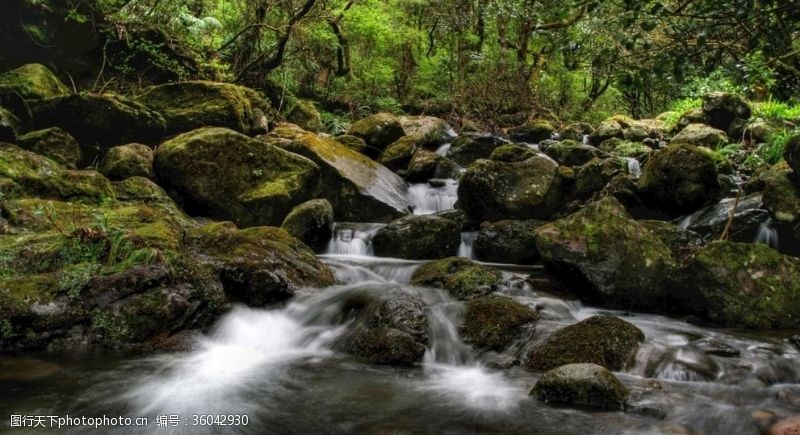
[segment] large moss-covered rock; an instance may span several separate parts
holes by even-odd
[[[458,164],[465,167],[477,160],[489,158],[493,151],[500,146],[508,143],[507,141],[497,136],[486,133],[464,133],[459,136],[452,142],[451,146],[447,152],[446,156]]]
[[[354,324],[338,341],[336,346],[345,352],[352,354],[369,363],[399,366],[411,366],[422,361],[428,339],[428,324],[422,301],[416,295],[405,292],[398,288],[360,288],[346,295],[342,314],[343,320],[351,320]]]
[[[494,287],[502,281],[502,275],[499,271],[459,257],[451,257],[423,264],[414,273],[411,280],[412,285],[443,288],[456,298],[462,300],[469,300],[487,295],[492,292]]]
[[[642,225],[631,218],[621,203],[613,197],[605,197],[562,219],[538,228],[535,233],[537,247],[542,258],[553,272],[567,280],[578,281],[575,290],[580,294],[596,302],[631,307],[653,308],[663,301],[665,291],[663,281],[675,265],[668,248]]]
[[[410,136],[416,138],[419,146],[425,147],[431,149],[452,141],[457,136],[453,129],[445,120],[430,116],[401,116],[399,121],[406,136]]]
[[[383,165],[395,172],[406,169],[418,148],[418,139],[411,136],[404,136],[395,142],[389,145],[382,153],[378,161]]]
[[[291,235],[299,239],[314,249],[321,249],[327,244],[332,235],[334,219],[334,213],[333,208],[329,201],[322,199],[315,199],[299,205],[293,209],[286,217],[281,226],[285,230]]]
[[[555,127],[547,120],[533,120],[509,130],[509,136],[512,141],[517,142],[536,144],[546,139],[550,139],[555,131]]]
[[[701,235],[696,232],[683,228],[668,222],[657,220],[640,220],[639,222],[654,236],[670,249],[674,259],[679,260],[685,255],[703,244],[703,239]]]
[[[680,144],[667,147],[652,154],[643,169],[642,175],[639,181],[640,191],[643,197],[652,207],[671,214],[677,214],[695,210],[716,200],[719,194],[720,188],[717,169],[712,155],[709,150],[686,144]]]
[[[572,196],[579,199],[588,199],[597,192],[601,191],[613,178],[626,172],[625,162],[618,158],[613,157],[602,159],[598,158],[594,159],[579,167],[575,173],[575,181]]]
[[[562,181],[557,164],[546,156],[538,155],[524,161],[511,163],[488,160],[479,160],[470,166],[460,180],[458,195],[460,207],[471,217],[478,221],[488,220],[493,221],[505,219],[542,219],[551,216],[559,207],[562,194]]]
[[[601,157],[603,153],[595,147],[588,145],[583,145],[578,142],[570,140],[563,140],[565,141],[555,143],[543,148],[545,154],[552,158],[561,165],[566,166],[580,166],[590,161],[595,158]]]
[[[132,142],[155,143],[165,135],[165,120],[161,114],[142,104],[124,97],[112,94],[80,93],[51,98],[43,101],[33,107],[34,124],[36,128],[59,127],[71,134],[78,142],[108,147]]]
[[[704,248],[685,266],[676,273],[679,291],[678,296],[686,310],[714,323],[726,326],[762,329],[779,328],[797,328],[800,323],[800,259],[782,254],[762,244],[749,244],[721,241],[715,241]]]
[[[599,124],[597,128],[593,131],[589,137],[589,140],[591,144],[596,146],[611,138],[623,138],[623,127],[617,120],[606,120]]]
[[[623,410],[626,405],[629,392],[622,382],[604,367],[594,364],[569,364],[554,369],[544,374],[534,387],[530,394],[545,402],[606,410]]]
[[[538,319],[537,313],[530,308],[508,297],[497,295],[491,295],[469,301],[466,305],[466,310],[463,323],[460,330],[466,341],[479,349],[501,351],[509,346],[526,331],[533,329],[533,325]]]
[[[21,131],[20,126],[20,120],[14,114],[2,107],[0,107],[0,141],[5,142],[15,142],[18,136]]]
[[[506,144],[498,147],[493,150],[489,157],[490,160],[505,162],[516,162],[523,161],[535,156],[538,153],[528,146],[517,144]]]
[[[330,286],[335,282],[333,275],[329,268],[318,260],[314,252],[307,246],[281,228],[261,226],[240,230],[230,223],[220,222],[206,225],[194,232],[193,237],[194,243],[193,247],[218,274],[226,294],[231,300],[241,302],[251,306],[260,306],[288,299],[301,289],[312,287],[316,288]]]
[[[721,92],[715,92],[707,94],[703,98],[703,111],[707,117],[710,125],[724,131],[729,131],[735,120],[746,120],[750,118],[751,114],[751,110],[746,100],[743,96],[736,94]]]
[[[154,176],[154,171],[153,166],[154,154],[152,149],[146,145],[133,143],[114,147],[108,150],[99,165],[99,171],[108,178],[112,180],[123,180],[131,177],[138,176],[152,179]]]
[[[287,121],[297,125],[306,130],[317,133],[321,132],[326,129],[322,122],[319,112],[312,102],[307,100],[295,100],[286,113],[286,119]]]
[[[456,253],[461,242],[460,227],[452,220],[432,215],[421,215],[419,216],[407,216],[391,222],[376,233],[372,240],[374,250],[376,255],[384,257],[392,257],[410,259],[436,259],[450,256]]]
[[[189,212],[206,215],[214,218],[232,220],[241,226],[279,225],[294,206],[313,198],[319,189],[320,177],[319,167],[312,161],[261,141],[253,139],[231,130],[217,127],[207,127],[180,135],[160,145],[157,150],[154,164],[157,175],[164,185],[177,194]]]
[[[594,129],[590,124],[586,123],[575,123],[567,125],[557,132],[561,140],[573,140],[583,144],[584,137],[588,137],[594,130]]]
[[[10,91],[15,92],[28,101],[34,102],[50,98],[58,97],[69,93],[67,88],[46,66],[39,64],[27,64],[13,70],[0,74],[0,95]]]
[[[378,113],[362,119],[353,123],[348,131],[348,134],[362,138],[368,146],[372,147],[380,151],[384,150],[388,145],[396,141],[405,134],[402,124],[398,118],[388,113]]]
[[[459,170],[457,164],[448,158],[437,154],[434,152],[423,149],[418,149],[412,157],[407,167],[405,177],[408,182],[426,182],[433,179],[441,179],[454,178],[457,174]]]
[[[676,135],[672,139],[671,143],[676,144],[685,144],[715,148],[724,145],[728,143],[728,138],[725,132],[704,124],[694,123],[696,124],[690,124],[683,129]]]
[[[791,181],[798,178],[798,174],[792,174],[785,171],[772,170],[768,170],[760,173],[757,180],[763,185],[763,204],[766,209],[770,211],[777,221],[791,225],[796,224],[800,224],[800,186]]]
[[[617,317],[605,315],[598,315],[558,330],[533,350],[528,359],[527,364],[536,369],[547,370],[567,364],[584,363],[594,363],[616,371],[625,369],[634,363],[640,342],[644,341],[645,337],[642,331],[635,326]]]
[[[784,152],[783,156],[786,161],[796,174],[800,176],[800,134],[795,134],[787,141]]]
[[[535,220],[505,220],[492,223],[486,222],[481,225],[473,247],[477,259],[488,262],[518,264],[535,264],[539,259],[534,233],[535,229],[541,226],[546,222]]]
[[[261,137],[262,140],[308,158],[317,164],[321,169],[323,180],[319,196],[328,199],[333,206],[338,219],[345,221],[364,222],[386,222],[406,214],[408,210],[407,197],[407,185],[400,177],[387,168],[354,151],[334,140],[303,131],[295,126],[285,124],[279,126],[268,135]]]
[[[73,137],[62,129],[57,127],[53,127],[45,129],[34,131],[21,136],[17,139],[17,143],[20,147],[49,158],[70,169],[75,169],[81,161],[81,150],[79,145]]]
[[[161,85],[150,88],[139,98],[140,101],[161,113],[166,120],[167,134],[173,134],[185,132],[203,127],[225,127],[243,133],[249,134],[267,131],[268,122],[274,118],[273,110],[261,94],[249,88],[232,84],[203,81],[189,81]]]

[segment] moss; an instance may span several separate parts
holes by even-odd
[[[114,180],[123,180],[135,176],[150,178],[154,178],[153,167],[153,163],[154,155],[152,149],[146,145],[138,144],[129,144],[127,145],[113,147],[107,151],[99,166],[99,171],[108,178]]]
[[[490,160],[506,162],[518,162],[526,160],[534,156],[536,153],[529,147],[516,144],[505,144],[494,149],[489,157]]]
[[[352,124],[347,134],[362,138],[369,146],[382,150],[388,145],[396,141],[405,134],[402,126],[398,118],[388,113],[378,113],[362,119]]]
[[[465,316],[461,331],[467,341],[481,349],[501,351],[511,345],[516,338],[524,331],[525,327],[529,326],[539,318],[536,312],[510,298],[497,295],[493,295],[476,299],[467,303]]]
[[[496,270],[459,257],[451,257],[423,264],[414,273],[411,280],[411,285],[440,287],[445,289],[456,298],[462,300],[467,300],[486,295],[492,291],[492,287],[498,284],[502,279],[502,274]]]
[[[594,364],[570,364],[559,367],[544,374],[530,393],[542,401],[605,410],[621,410],[625,408],[629,393],[627,389],[621,381],[605,368]]]
[[[685,144],[679,144],[654,152],[644,166],[639,183],[640,189],[645,200],[653,207],[671,214],[678,214],[695,210],[700,207],[716,200],[720,189],[718,178],[718,173],[714,159],[706,150],[696,146]]]
[[[290,106],[286,113],[286,117],[287,121],[296,124],[305,130],[317,133],[322,132],[325,128],[322,122],[319,112],[312,101],[296,99]]]
[[[396,172],[397,171],[406,169],[414,153],[417,149],[417,140],[415,137],[405,136],[388,146],[380,156],[379,162],[388,168]]]
[[[552,124],[546,120],[539,119],[530,121],[522,125],[509,130],[509,135],[512,141],[531,143],[538,143],[544,140],[551,138],[555,130]]]
[[[26,64],[16,69],[0,74],[0,88],[8,88],[16,92],[27,100],[40,100],[57,97],[68,93],[68,89],[51,71],[41,64]]]
[[[598,315],[558,330],[541,345],[536,347],[530,356],[527,364],[532,368],[547,370],[566,364],[581,363],[592,363],[600,365],[612,370],[622,370],[633,364],[640,344],[645,338],[644,334],[635,326],[616,317],[604,315]]]
[[[281,226],[284,229],[293,236],[301,240],[312,248],[321,249],[329,240],[332,234],[332,230],[334,219],[334,211],[331,205],[326,199],[308,201],[294,208],[287,216]]]
[[[81,150],[76,140],[61,128],[55,127],[30,132],[18,138],[17,143],[20,147],[52,159],[70,169],[75,169],[81,160]]]
[[[800,188],[792,183],[790,175],[785,171],[768,170],[759,174],[758,178],[759,182],[763,183],[764,189],[763,199],[765,208],[769,210],[778,221],[791,224],[794,223],[800,223]]]
[[[638,158],[650,153],[653,150],[640,142],[635,142],[626,140],[618,143],[614,149],[611,152],[621,157]]]

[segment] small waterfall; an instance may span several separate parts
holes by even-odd
[[[634,177],[638,179],[641,175],[641,168],[640,164],[638,160],[634,158],[627,158],[627,169],[629,174]]]
[[[337,223],[334,225],[333,236],[327,247],[326,254],[372,256],[371,239],[385,225],[381,224],[345,223]]]
[[[441,211],[453,209],[457,198],[458,181],[451,179],[443,180],[432,180],[428,183],[411,184],[408,190],[408,202],[412,209],[415,215],[422,215],[435,213]]]
[[[438,149],[434,152],[438,155],[442,156],[446,156],[447,153],[451,147],[451,143],[446,143],[437,148]]]
[[[590,136],[588,134],[584,134],[582,137],[582,144],[585,145],[590,145],[590,139],[589,141]]]
[[[472,348],[461,341],[458,330],[458,325],[463,317],[464,305],[459,302],[445,300],[429,307],[428,313],[429,331],[429,347],[426,351],[423,363],[432,364],[464,365],[474,362]]]
[[[463,257],[469,259],[474,259],[473,245],[477,237],[478,232],[473,231],[469,232],[461,232],[461,243],[459,247],[458,254],[459,257]]]
[[[684,230],[687,230],[692,223],[693,219],[693,215],[689,215],[684,218],[681,221],[678,225],[678,227]]]
[[[761,243],[767,245],[772,248],[777,249],[779,248],[779,238],[777,230],[773,226],[771,217],[762,222],[759,226],[758,230],[754,239],[753,243]]]

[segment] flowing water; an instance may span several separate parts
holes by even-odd
[[[440,211],[453,209],[457,199],[458,182],[453,179],[445,179],[441,180],[435,180],[435,184],[427,183],[410,184],[408,191],[408,202],[414,214],[419,215],[431,214]]]

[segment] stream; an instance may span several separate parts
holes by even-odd
[[[538,310],[541,317],[532,336],[522,338],[502,354],[477,352],[459,339],[458,328],[465,306],[441,290],[410,286],[409,279],[421,262],[374,257],[370,239],[383,225],[339,223],[322,259],[331,267],[341,285],[323,289],[308,289],[277,308],[257,309],[238,306],[221,318],[208,334],[195,336],[193,350],[147,356],[111,355],[5,357],[0,362],[0,433],[9,429],[8,415],[44,415],[148,417],[150,426],[114,428],[116,433],[151,433],[158,415],[179,415],[179,426],[157,429],[166,433],[220,433],[220,428],[191,425],[192,415],[247,414],[248,425],[223,428],[226,433],[588,433],[760,433],[759,420],[800,413],[800,351],[780,335],[703,328],[663,316],[607,310],[582,305],[579,301],[534,291],[525,278],[544,273],[540,266],[497,265],[505,276],[499,292]],[[627,412],[597,412],[547,405],[528,395],[541,373],[522,368],[514,361],[559,328],[601,313],[615,314],[638,326],[646,335],[633,366],[617,375],[631,390],[631,406]],[[336,320],[347,295],[364,290],[411,293],[425,302],[429,341],[423,362],[412,369],[364,364],[335,350],[334,343],[351,325]],[[416,214],[430,213],[454,206],[456,182],[449,179],[437,188],[411,187]],[[464,232],[459,254],[469,258],[475,233]],[[86,428],[67,428],[66,433],[86,433]],[[35,430],[18,430],[11,433],[42,433]]]

